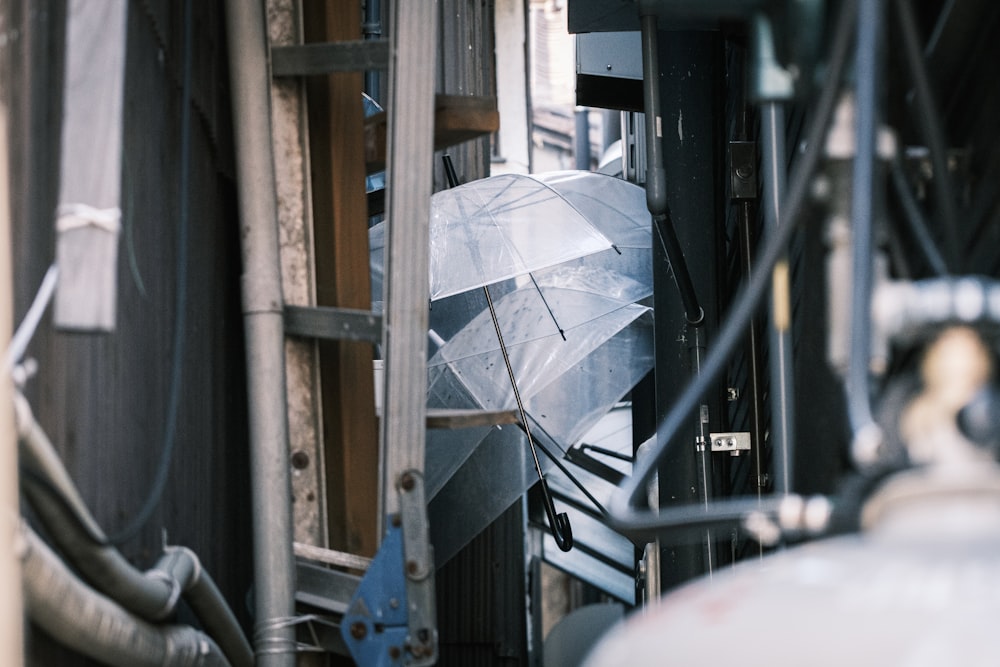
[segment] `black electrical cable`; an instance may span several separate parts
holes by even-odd
[[[951,267],[961,267],[962,251],[958,233],[960,223],[956,196],[948,166],[948,149],[939,112],[931,91],[931,87],[923,56],[916,20],[910,0],[895,0],[895,6],[900,25],[904,54],[911,76],[915,98],[914,113],[921,136],[927,143],[933,171],[932,183],[949,258]]]
[[[759,254],[756,269],[746,286],[736,298],[732,310],[721,329],[714,348],[707,357],[701,373],[687,387],[658,428],[659,439],[651,451],[638,463],[632,475],[622,486],[613,499],[610,510],[612,526],[624,534],[639,528],[644,530],[664,524],[655,513],[633,510],[633,505],[645,494],[646,486],[677,433],[688,424],[688,419],[718,376],[726,369],[731,352],[744,340],[746,327],[756,313],[759,303],[769,291],[772,269],[782,255],[795,229],[811,184],[812,177],[824,151],[826,131],[835,108],[840,82],[854,33],[854,20],[856,16],[856,0],[845,0],[837,20],[825,81],[807,132],[805,149],[791,178],[782,209],[786,222],[778,228]],[[698,511],[706,512],[699,504]]]
[[[891,176],[893,185],[904,213],[904,219],[908,225],[911,234],[935,275],[941,277],[949,275],[947,264],[930,233],[919,205],[907,182],[902,163],[898,155],[893,158],[891,166]]]
[[[160,503],[169,475],[177,437],[177,425],[182,381],[187,303],[188,230],[190,207],[191,100],[192,58],[193,54],[192,33],[193,28],[192,9],[192,0],[184,0],[182,85],[181,102],[181,126],[179,204],[177,243],[175,307],[172,340],[172,356],[169,393],[163,447],[149,493],[139,511],[127,526],[107,539],[111,544],[120,545],[133,539],[151,519]]]

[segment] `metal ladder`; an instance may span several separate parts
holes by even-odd
[[[429,198],[432,187],[430,171],[412,165],[432,165],[437,4],[421,0],[396,0],[391,3],[390,40],[302,45],[297,3],[293,0],[230,0],[227,7],[244,258],[244,307],[248,346],[248,391],[251,404],[251,450],[254,484],[256,651],[259,665],[294,665],[303,631],[315,649],[348,651],[359,665],[434,664],[437,654],[433,557],[428,538],[424,477]],[[384,314],[315,306],[310,225],[309,167],[301,76],[387,67],[390,105],[388,111],[386,212],[394,224],[387,235]],[[379,440],[381,545],[373,560],[326,549],[322,466],[307,466],[301,455],[322,461],[321,430],[315,375],[316,345],[309,338],[381,341],[385,368],[384,398]],[[362,576],[309,563],[305,558],[365,572]],[[318,503],[290,503],[293,488],[296,496],[313,493]],[[255,352],[258,341],[266,337],[265,358]]]

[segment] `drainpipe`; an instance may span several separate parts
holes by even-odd
[[[69,648],[100,662],[115,667],[229,667],[228,663],[217,645],[206,635],[186,626],[155,626],[133,615],[110,599],[90,589],[71,572],[40,538],[27,528],[22,528],[19,547],[24,576],[24,594],[28,613],[36,624]],[[19,587],[7,591],[6,596]]]
[[[233,120],[235,131],[243,266],[242,289],[246,350],[253,502],[254,550],[255,648],[259,667],[293,667],[295,663],[294,606],[294,565],[288,451],[287,417],[285,406],[284,335],[273,156],[270,121],[270,78],[263,3],[243,0],[227,0],[226,9]]]

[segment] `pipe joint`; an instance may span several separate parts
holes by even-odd
[[[647,181],[645,185],[647,205],[648,209],[653,216],[657,218],[663,218],[667,213],[668,209],[666,189],[666,180],[665,169],[661,166],[647,169]]]

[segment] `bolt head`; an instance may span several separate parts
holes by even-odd
[[[415,484],[415,480],[411,474],[407,472],[402,474],[400,478],[400,487],[405,491],[410,491],[414,488]]]
[[[354,622],[350,628],[350,633],[353,638],[357,640],[364,639],[367,634],[367,629],[363,622]]]

